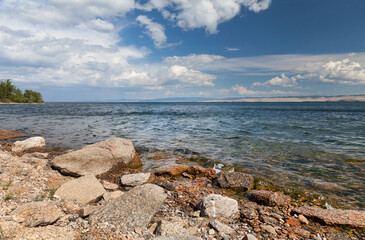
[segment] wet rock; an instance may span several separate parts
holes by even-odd
[[[224,233],[230,235],[236,233],[236,231],[232,228],[229,226],[224,224],[217,220],[214,220],[210,222],[210,225],[218,232]]]
[[[187,172],[190,174],[195,176],[196,177],[205,177],[209,179],[215,179],[217,175],[216,171],[212,168],[209,168],[207,169],[203,167],[199,166],[192,166],[188,168]]]
[[[197,240],[202,238],[199,238],[191,235],[187,229],[186,229],[177,222],[173,222],[161,220],[157,225],[155,231],[155,236],[161,236],[155,239],[184,239],[188,240],[193,239]]]
[[[112,192],[108,192],[104,193],[103,198],[105,199],[103,200],[109,201],[113,199],[117,198],[123,195],[125,193],[121,191],[114,191]]]
[[[13,214],[13,219],[18,222],[24,223],[26,226],[30,227],[43,226],[51,224],[58,220],[64,213],[52,202],[48,201],[46,202],[34,202],[23,205],[16,209]]]
[[[0,140],[10,139],[13,138],[23,136],[23,134],[13,131],[9,130],[0,129]]]
[[[64,183],[55,193],[54,197],[70,200],[74,199],[79,202],[85,204],[93,203],[98,201],[103,195],[106,192],[102,185],[96,178],[94,175],[86,175],[88,176],[81,177],[77,179]]]
[[[257,239],[254,235],[250,234],[248,234],[241,240],[257,240]]]
[[[99,224],[108,223],[114,224],[118,228],[122,230],[133,230],[136,228],[145,228],[150,222],[153,216],[162,206],[166,198],[163,188],[153,184],[144,184],[146,185],[139,186],[132,189],[120,197],[108,202],[100,209],[90,215],[89,219],[94,226]]]
[[[189,169],[189,166],[177,164],[169,164],[164,166],[163,166],[155,170],[155,174],[158,175],[162,175],[166,174],[167,175],[176,176],[181,174]]]
[[[237,218],[239,212],[238,208],[238,204],[236,200],[230,198],[215,194],[210,194],[202,199],[198,204],[197,207],[201,212],[201,216],[205,217],[214,218]]]
[[[293,210],[294,213],[301,214],[307,217],[316,219],[326,224],[333,225],[345,225],[354,227],[365,228],[365,211],[345,210],[335,209],[331,210],[327,209],[322,209],[314,207],[300,207]]]
[[[96,175],[105,173],[113,167],[117,166],[124,167],[136,167],[142,165],[142,163],[136,152],[132,143],[128,140],[120,138],[113,138],[87,146],[79,150],[70,152],[63,155],[58,156],[51,162],[53,167],[59,170],[62,174],[74,176],[82,176],[90,174]]]
[[[16,235],[15,239],[20,240],[71,240],[75,239],[76,232],[67,228],[62,227],[50,226],[46,226],[48,227],[30,228],[26,228],[22,231]]]
[[[29,149],[36,148],[40,148],[45,147],[46,143],[45,139],[42,137],[33,137],[22,141],[17,141],[13,144],[12,149],[13,152],[21,152]]]
[[[289,196],[287,196],[280,192],[274,192],[263,190],[253,190],[248,193],[248,198],[260,204],[266,205],[269,206],[286,206],[290,205],[291,199]]]
[[[217,175],[217,181],[220,187],[225,188],[229,188],[242,189],[246,191],[252,189],[254,184],[254,179],[251,175],[239,172],[219,172]]]
[[[175,188],[174,184],[168,181],[163,181],[165,182],[160,182],[156,184],[170,191],[176,190],[175,189]]]
[[[145,183],[146,183],[150,176],[150,173],[134,173],[136,174],[131,174],[123,175],[120,180],[122,185],[125,186],[130,186],[130,187],[142,185]]]

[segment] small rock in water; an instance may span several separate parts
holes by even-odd
[[[252,190],[248,195],[249,198],[257,202],[258,203],[270,206],[288,206],[291,201],[291,197],[287,196],[280,192],[274,192],[263,190]]]

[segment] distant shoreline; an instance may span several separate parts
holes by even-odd
[[[246,98],[242,99],[224,100],[213,100],[203,101],[206,102],[365,102],[365,95],[360,95],[362,96],[350,96],[328,97],[305,97],[301,98],[297,97],[287,97],[279,98],[281,97],[271,98]]]

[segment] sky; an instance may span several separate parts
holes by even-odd
[[[0,79],[12,79],[13,83],[22,90],[31,89],[42,92],[45,101],[105,101],[146,100],[160,98],[212,98],[216,99],[257,97],[312,96],[329,96],[365,94],[365,0],[165,0],[0,0]]]

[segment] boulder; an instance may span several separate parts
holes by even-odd
[[[287,196],[280,192],[274,192],[263,190],[253,190],[249,192],[248,197],[250,199],[260,204],[266,205],[269,206],[286,206],[290,205],[291,201],[291,197]]]
[[[56,206],[54,202],[48,201],[44,202],[34,202],[23,205],[16,209],[13,214],[13,219],[18,222],[23,223],[28,227],[32,227],[43,226],[51,224],[55,222],[62,216],[63,216],[63,212]]]
[[[181,174],[189,169],[189,166],[185,165],[177,164],[170,164],[163,166],[155,170],[155,174],[158,175],[162,175],[166,174],[167,175],[176,176]]]
[[[103,197],[105,201],[109,201],[113,199],[117,198],[123,195],[124,193],[124,192],[117,190],[119,191],[107,192],[103,195]]]
[[[11,221],[6,221],[4,222],[0,222],[0,239],[14,239],[15,234],[19,232],[20,231],[22,227],[19,223]]]
[[[82,176],[90,174],[97,175],[105,173],[114,167],[137,167],[143,165],[132,143],[128,140],[120,138],[113,138],[87,146],[79,150],[73,151],[56,157],[51,163],[53,167],[65,175],[77,176]]]
[[[87,204],[97,202],[103,195],[106,191],[100,182],[96,178],[94,175],[86,175],[88,176],[81,177],[65,183],[55,192],[54,197],[63,199],[67,200],[71,200],[73,199],[80,203]]]
[[[12,149],[13,152],[21,152],[29,149],[36,148],[42,148],[46,146],[46,143],[44,138],[42,137],[33,137],[22,141],[17,141],[13,144]]]
[[[294,213],[301,214],[309,218],[312,218],[329,225],[344,225],[348,226],[361,228],[365,228],[365,211],[346,210],[334,209],[324,209],[313,207],[309,207],[303,206],[305,207],[298,207],[293,210]]]
[[[229,188],[242,189],[246,191],[252,189],[254,184],[254,179],[251,175],[239,172],[219,172],[217,176],[217,181],[220,187],[225,188]]]
[[[201,212],[201,216],[205,217],[214,218],[237,218],[239,214],[238,205],[237,201],[233,199],[219,195],[215,194],[209,194],[209,195],[205,197],[198,203],[197,207]]]
[[[177,222],[173,222],[161,220],[157,225],[155,231],[155,235],[159,237],[155,238],[156,239],[169,239],[190,240],[197,240],[201,239],[201,238],[194,236],[191,235],[187,229],[186,229]]]
[[[22,231],[18,233],[17,234],[15,238],[17,240],[71,240],[76,239],[76,232],[67,228],[61,227],[52,226],[48,226],[46,227],[30,228],[26,228]]]
[[[134,173],[136,174],[131,174],[123,175],[121,178],[121,184],[124,186],[130,186],[130,187],[142,185],[145,183],[146,183],[150,176],[150,173]]]
[[[155,213],[159,211],[163,204],[166,198],[163,188],[153,184],[144,184],[146,185],[139,186],[132,189],[121,196],[106,203],[106,205],[90,215],[89,219],[93,227],[99,224],[107,223],[112,224],[123,231],[132,231],[136,228],[146,228]]]

